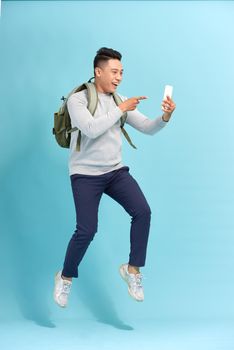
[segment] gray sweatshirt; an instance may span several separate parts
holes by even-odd
[[[76,144],[78,135],[78,131],[72,132],[71,137],[69,164],[69,175],[77,174],[96,175],[100,175],[117,169],[124,166],[122,162],[122,132],[120,126],[120,119],[123,113],[119,107],[115,103],[113,97],[110,93],[102,93],[98,92],[98,106],[93,117],[87,109],[88,102],[87,97],[87,90],[82,91],[75,93],[69,97],[67,105],[71,120],[72,127],[76,127],[81,130],[81,139],[80,152],[76,152]],[[163,121],[161,115],[152,121],[136,109],[127,113],[127,118],[125,123],[130,125],[141,132],[146,134],[153,135],[164,127],[168,123]],[[120,95],[123,101],[128,98]]]

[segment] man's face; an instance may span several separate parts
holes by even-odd
[[[122,79],[123,71],[122,65],[120,61],[117,59],[110,59],[99,67],[96,67],[95,72],[96,73],[95,80],[97,84],[100,91],[100,92],[109,93],[107,92],[112,93],[116,90]]]

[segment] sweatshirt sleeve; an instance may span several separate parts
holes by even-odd
[[[94,118],[87,108],[87,101],[79,95],[75,93],[68,98],[67,105],[68,111],[71,119],[72,127],[76,127],[88,137],[92,139],[96,138],[101,135],[105,132],[111,127],[119,120],[123,113],[119,107],[114,107],[107,113],[97,118]]]
[[[143,114],[136,108],[135,110],[127,112],[127,116],[126,123],[130,125],[139,131],[146,134],[153,135],[162,129],[168,122],[164,121],[161,116],[158,117],[152,120]],[[125,96],[121,96],[122,100],[124,101],[128,98]]]
[[[153,135],[165,127],[165,125],[169,122],[164,121],[161,116],[158,117],[152,120],[147,117],[136,109],[133,111],[128,111],[127,116],[126,123],[130,125],[141,132],[146,134]]]

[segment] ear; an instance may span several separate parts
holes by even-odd
[[[98,77],[100,77],[101,73],[101,71],[100,67],[96,67],[95,70],[95,75]]]

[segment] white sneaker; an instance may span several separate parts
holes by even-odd
[[[119,269],[121,277],[123,278],[128,285],[128,291],[131,296],[132,297],[136,300],[139,301],[143,301],[144,299],[144,294],[143,287],[141,283],[143,275],[140,273],[136,274],[130,273],[128,271],[128,264],[122,264]]]
[[[57,304],[62,307],[66,307],[68,302],[68,296],[70,292],[71,288],[72,282],[68,281],[69,280],[62,279],[61,275],[62,271],[58,271],[55,276],[54,296],[54,299]]]

